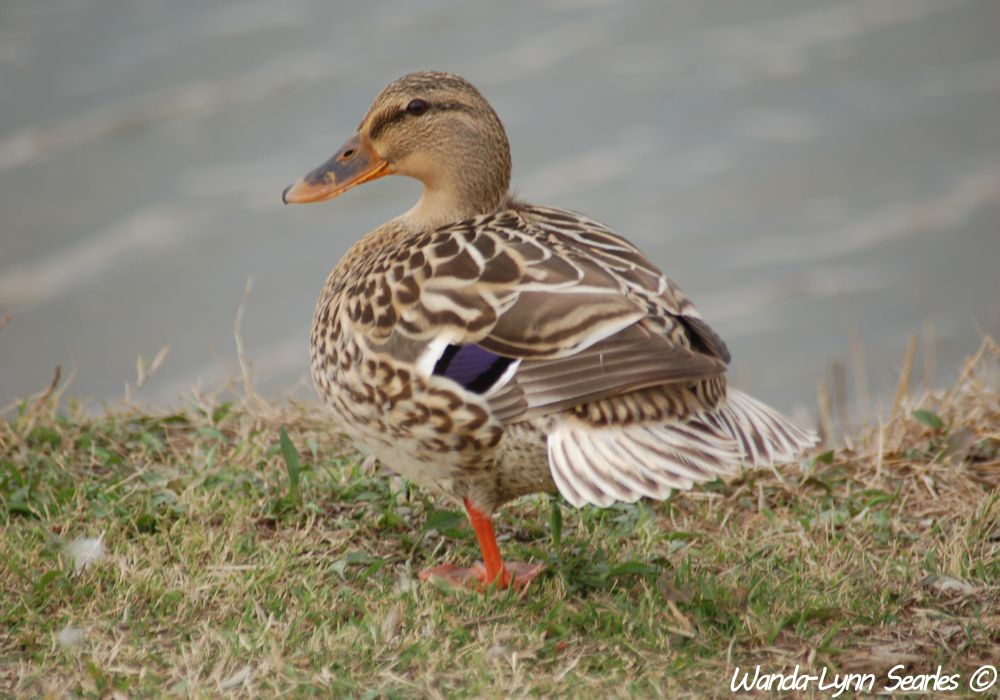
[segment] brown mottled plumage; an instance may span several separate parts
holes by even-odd
[[[604,225],[574,212],[520,203],[509,196],[510,158],[507,138],[495,112],[472,85],[451,73],[423,72],[405,76],[382,90],[353,136],[336,155],[283,193],[286,203],[331,199],[357,184],[395,172],[424,182],[422,198],[411,210],[370,232],[352,247],[329,276],[316,307],[311,340],[311,366],[316,386],[348,435],[391,468],[412,481],[464,501],[484,552],[485,568],[472,571],[479,579],[507,585],[512,571],[521,581],[532,578],[541,567],[501,563],[490,523],[491,512],[512,498],[539,491],[557,491],[576,506],[659,497],[736,471],[742,462],[758,465],[793,459],[816,438],[756,400],[725,386],[729,351],[689,301],[638,249]],[[446,566],[429,571],[456,581],[468,576],[469,571]]]

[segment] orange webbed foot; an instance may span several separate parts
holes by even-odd
[[[531,564],[519,562],[513,562],[505,563],[501,572],[492,581],[488,576],[486,568],[481,562],[477,562],[472,568],[460,567],[453,564],[444,564],[426,569],[419,574],[419,580],[426,581],[433,579],[438,579],[456,587],[470,588],[484,590],[495,582],[498,588],[504,589],[512,586],[517,590],[522,590],[544,570],[544,564]]]
[[[477,588],[482,590],[495,583],[498,588],[504,589],[512,586],[518,590],[522,590],[544,569],[544,565],[513,562],[504,563],[501,558],[492,525],[490,514],[475,506],[467,497],[464,502],[470,522],[477,537],[485,562],[478,562],[471,568],[464,568],[449,564],[441,565],[424,570],[418,575],[421,582],[433,578],[441,579],[454,586]]]

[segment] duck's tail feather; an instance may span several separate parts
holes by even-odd
[[[644,497],[662,500],[674,489],[686,490],[696,484],[735,474],[744,461],[760,466],[795,459],[801,451],[816,442],[816,435],[799,427],[770,408],[741,392],[730,390],[726,402],[714,411],[671,424],[638,424],[596,427],[572,416],[564,416],[549,434],[547,443],[550,469],[558,490],[574,507],[589,504],[605,507],[617,501],[630,503]]]
[[[818,442],[818,437],[814,432],[801,427],[765,404],[740,391],[730,388],[725,402],[712,414],[706,415],[705,419],[735,439],[743,453],[746,461],[758,467],[793,461],[804,451]]]

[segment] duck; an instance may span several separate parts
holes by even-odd
[[[417,204],[358,239],[330,272],[315,307],[310,336],[310,368],[315,387],[342,432],[371,457],[413,483],[463,504],[483,557],[470,568],[447,563],[427,568],[419,577],[461,586],[525,587],[540,574],[545,565],[502,559],[492,520],[499,507],[527,494],[554,493],[576,507],[665,499],[673,492],[737,474],[744,465],[758,467],[793,461],[817,441],[816,434],[726,383],[730,352],[684,293],[638,248],[608,226],[575,211],[527,203],[511,194],[511,153],[504,125],[490,104],[468,80],[448,72],[424,71],[401,76],[380,92],[349,139],[333,156],[282,191],[284,204],[326,201],[383,176],[402,175],[421,181],[423,188]]]

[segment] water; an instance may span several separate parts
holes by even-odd
[[[0,12],[0,311],[14,318],[0,333],[0,405],[47,385],[57,364],[74,375],[71,391],[98,403],[120,398],[126,381],[134,383],[136,358],[171,346],[163,366],[134,396],[145,403],[175,404],[195,383],[210,389],[237,373],[233,324],[246,281],[253,277],[242,333],[262,391],[308,395],[307,338],[313,303],[328,271],[353,240],[414,202],[419,186],[399,178],[381,180],[327,204],[285,208],[278,202],[282,188],[329,156],[350,134],[382,85],[408,71],[429,68],[458,71],[480,87],[504,119],[513,148],[515,189],[528,201],[582,210],[634,240],[684,288],[733,349],[735,382],[784,409],[813,406],[815,386],[837,360],[863,357],[862,385],[875,398],[891,395],[907,337],[923,334],[927,375],[946,381],[984,332],[1000,335],[1000,9],[995,0],[759,0],[741,3],[556,1],[493,6],[448,0],[426,3],[235,2],[70,0],[7,0]]]

